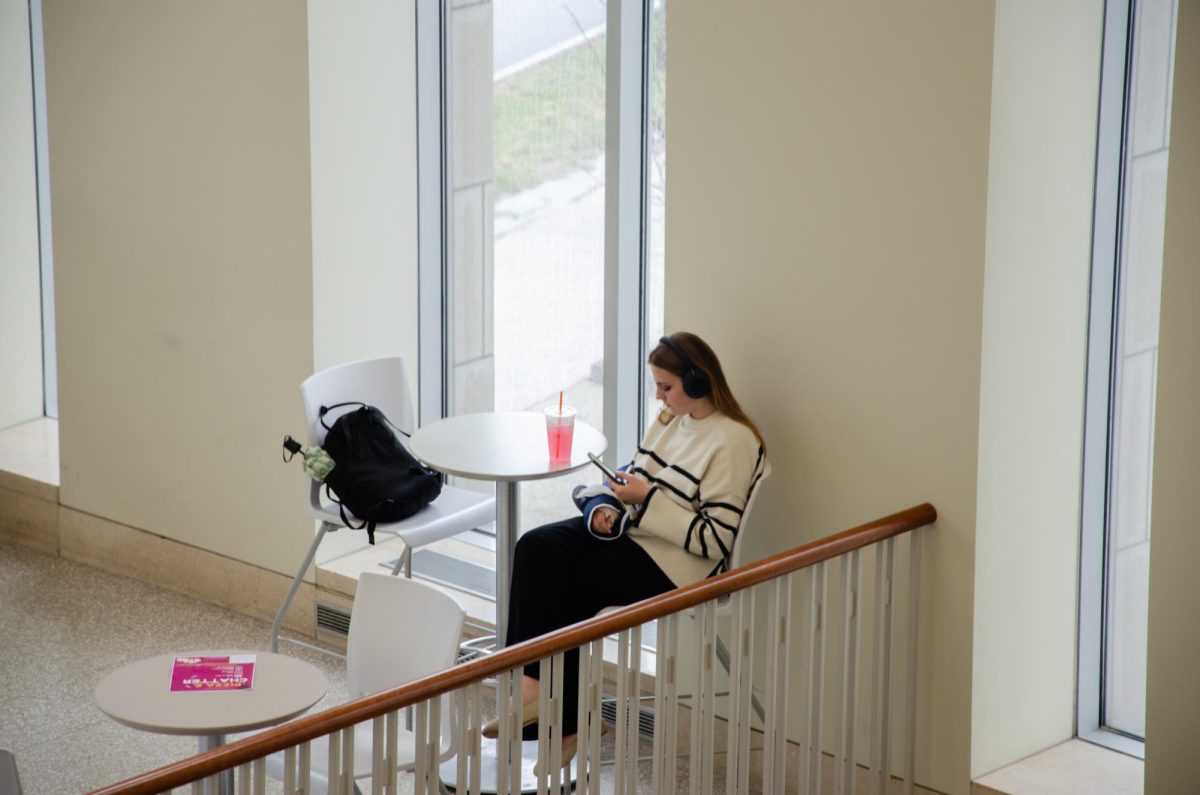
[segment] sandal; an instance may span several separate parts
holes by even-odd
[[[522,715],[522,727],[527,726],[536,722],[538,718],[538,702],[535,700],[523,706]],[[499,716],[484,724],[481,729],[481,735],[486,738],[493,739],[499,737],[500,723]]]

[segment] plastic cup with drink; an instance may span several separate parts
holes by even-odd
[[[570,461],[576,412],[574,408],[561,404],[557,406],[548,406],[545,410],[546,425],[549,455],[551,462],[565,462]]]

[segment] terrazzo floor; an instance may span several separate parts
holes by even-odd
[[[270,625],[160,588],[18,546],[0,543],[0,747],[14,752],[25,795],[53,795],[84,792],[131,777],[196,753],[194,738],[147,733],[120,725],[97,709],[91,690],[108,672],[131,661],[186,649],[211,648],[269,649]],[[336,658],[289,645],[285,651],[322,669],[329,679],[330,689],[312,711],[325,709],[347,700],[344,664]],[[611,791],[611,767],[602,775],[603,791]],[[401,792],[412,792],[411,776],[401,776]],[[268,792],[282,792],[282,787],[269,781]],[[649,768],[645,762],[645,777],[648,788]]]
[[[92,697],[93,686],[110,671],[140,658],[195,648],[236,648],[269,651],[270,624],[130,579],[16,546],[0,544],[0,747],[14,752],[25,794],[35,795],[85,792],[161,766],[195,753],[195,738],[146,733],[116,723],[97,708]],[[314,709],[323,709],[346,700],[345,678],[342,661],[313,651],[287,650],[323,670],[330,680],[329,691]]]

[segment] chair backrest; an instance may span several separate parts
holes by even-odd
[[[399,355],[344,363],[315,373],[306,379],[300,386],[308,424],[310,444],[323,444],[326,431],[320,422],[319,407],[352,401],[365,403],[378,407],[396,427],[410,434],[415,430],[415,413],[404,362]],[[337,417],[356,407],[348,407],[331,411],[325,419],[330,426]]]
[[[360,575],[352,609],[347,649],[347,683],[350,697],[355,698],[400,685],[449,668],[455,663],[465,616],[463,608],[449,595],[426,583],[382,574],[366,573]]]
[[[729,557],[728,568],[732,569],[740,565],[741,548],[742,548],[741,540],[743,536],[754,504],[764,482],[770,476],[772,469],[769,461],[764,460],[763,471],[753,486],[746,502],[734,541],[734,547]]]

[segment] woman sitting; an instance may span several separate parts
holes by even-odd
[[[589,618],[605,607],[630,604],[724,571],[749,494],[765,467],[765,448],[761,434],[733,397],[715,353],[695,334],[680,332],[662,338],[647,359],[662,408],[619,480],[605,483],[616,500],[587,493],[580,500],[584,514],[531,530],[518,540],[514,559],[506,643],[512,645]],[[562,700],[564,767],[575,753],[578,651],[570,651],[565,656]],[[536,722],[539,665],[527,665],[522,685],[523,724]],[[497,720],[483,726],[483,736],[495,737],[500,727]]]

